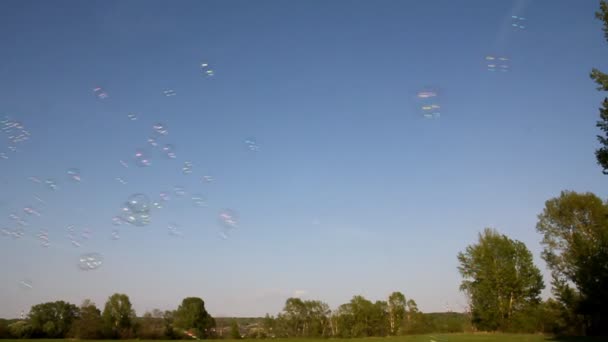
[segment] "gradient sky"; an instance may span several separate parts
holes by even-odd
[[[545,201],[563,190],[591,191],[604,198],[608,195],[608,184],[595,160],[598,109],[602,97],[588,75],[593,66],[608,71],[608,48],[594,14],[599,1],[319,1],[19,1],[0,1],[0,113],[22,121],[32,135],[8,160],[0,160],[0,227],[14,228],[9,214],[35,202],[33,195],[46,201],[39,217],[29,217],[24,238],[0,237],[0,317],[15,317],[36,303],[62,299],[78,304],[89,297],[101,307],[112,292],[128,293],[139,315],[154,308],[173,309],[187,296],[202,296],[212,315],[254,316],[278,312],[289,295],[324,300],[334,308],[358,293],[377,301],[396,289],[416,300],[423,311],[463,310],[456,256],[488,225],[526,243],[546,276],[535,225]],[[196,208],[187,197],[171,200],[152,214],[152,223],[146,227],[120,226],[120,240],[111,240],[112,218],[129,195],[142,192],[152,199],[176,186],[208,197],[208,208]],[[152,166],[140,169],[131,163],[135,149],[145,146],[156,122],[166,123],[170,134],[161,142],[175,144],[177,160],[166,160],[150,147]],[[416,112],[415,93],[427,85],[439,90],[443,107],[440,119],[429,121]],[[226,241],[218,238],[218,211],[228,207],[239,213],[239,227]],[[484,56],[499,53],[511,57],[511,73],[486,72]],[[105,263],[97,270],[81,271],[76,267],[80,253],[102,253]],[[68,225],[92,230],[94,235],[77,249],[66,237]],[[27,178],[56,179],[60,189],[53,191]],[[528,18],[525,31],[510,26],[511,14]],[[67,182],[68,168],[80,168],[82,183]],[[42,248],[36,236],[40,229],[48,229],[50,246]],[[173,221],[181,226],[183,238],[169,236],[167,227]],[[216,71],[213,78],[205,78],[199,65],[205,61]],[[249,151],[243,140],[254,136],[261,150]],[[185,176],[180,170],[184,160],[193,162],[193,173]],[[110,96],[99,100],[92,90],[100,85]],[[203,174],[216,179],[208,184],[201,181]],[[127,113],[137,113],[138,121],[129,121]],[[166,89],[174,89],[176,96],[164,97]],[[131,161],[128,169],[120,165],[121,158]],[[19,285],[24,280],[31,281],[31,290]],[[9,146],[1,136],[0,153]],[[120,184],[114,177],[123,177],[129,184]]]

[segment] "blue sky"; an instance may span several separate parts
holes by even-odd
[[[3,1],[0,5],[0,114],[22,121],[32,137],[0,161],[0,228],[15,228],[9,215],[43,198],[40,217],[29,216],[24,238],[0,237],[1,278],[0,317],[14,317],[39,302],[64,299],[78,304],[87,297],[101,306],[114,291],[128,293],[139,315],[153,308],[174,309],[185,296],[201,296],[213,315],[252,316],[278,312],[289,295],[320,299],[335,307],[358,293],[376,301],[397,290],[416,300],[423,311],[462,310],[456,254],[475,241],[478,232],[488,225],[528,245],[543,271],[536,220],[546,201],[563,190],[592,191],[605,199],[608,187],[595,158],[598,109],[602,96],[587,75],[593,66],[608,70],[608,48],[594,14],[599,2],[466,1],[438,1],[52,1]],[[189,195],[167,201],[162,209],[152,211],[150,225],[113,227],[111,220],[131,193],[144,193],[152,199],[178,185]],[[439,91],[442,108],[440,119],[427,120],[416,111],[415,92],[429,86]],[[167,160],[146,143],[155,122],[167,125],[169,134],[159,141],[175,145],[177,159]],[[226,241],[218,237],[218,214],[223,207],[239,213],[239,226]],[[486,72],[484,57],[489,54],[511,57],[511,73]],[[92,252],[104,255],[103,265],[94,271],[78,270],[79,255]],[[75,248],[66,237],[70,224],[78,231],[91,229],[92,237]],[[146,147],[153,165],[139,169],[131,158],[139,147]],[[60,189],[53,191],[27,178],[55,179]],[[527,18],[525,31],[510,27],[512,14]],[[191,194],[202,194],[208,198],[207,208],[192,206]],[[82,182],[68,182],[67,169],[80,168]],[[36,236],[42,228],[48,231],[50,246],[42,248]],[[177,223],[184,237],[169,236],[167,225]],[[251,152],[243,141],[253,136],[261,148]],[[200,63],[208,63],[216,75],[204,78]],[[185,176],[180,170],[185,160],[193,163],[193,173]],[[110,97],[99,100],[92,91],[100,85]],[[112,229],[119,229],[120,240],[111,240]],[[176,91],[175,97],[162,95],[167,88]],[[212,175],[214,182],[201,182],[203,175]],[[9,147],[2,136],[0,153]],[[137,113],[137,121],[128,120],[128,113]],[[129,160],[130,168],[121,167],[120,160]],[[32,288],[19,286],[26,279]]]

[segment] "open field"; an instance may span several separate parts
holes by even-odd
[[[440,342],[509,342],[513,341],[532,342],[593,342],[608,341],[608,337],[557,337],[534,334],[437,334],[415,335],[382,338],[381,337],[350,339],[344,339],[344,341],[363,342],[376,342],[380,341],[387,342],[429,342],[433,341]],[[267,339],[268,341],[281,342],[317,342],[328,341],[328,339],[319,339],[294,338],[290,339]],[[241,342],[259,342],[264,340],[255,339],[231,340],[228,339],[224,340],[212,340],[210,341]],[[35,340],[15,339],[0,340],[6,342],[26,342]],[[52,342],[66,342],[66,340],[58,339],[45,339],[37,341]],[[127,340],[96,340],[100,342],[113,342],[120,341],[124,342]],[[131,340],[141,342],[159,342],[162,340]]]

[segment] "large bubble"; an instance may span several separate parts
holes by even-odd
[[[97,253],[85,253],[87,254],[82,254],[79,258],[78,267],[82,270],[88,271],[89,270],[94,270],[100,267],[103,263],[103,257],[101,254]]]
[[[148,213],[150,209],[150,199],[146,195],[139,193],[130,196],[127,200],[127,204],[129,208],[132,212],[139,213]]]

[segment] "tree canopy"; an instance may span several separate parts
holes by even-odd
[[[596,150],[596,158],[599,164],[603,169],[603,174],[608,174],[608,97],[605,97],[599,110],[600,112],[600,119],[596,125],[603,132],[604,136],[598,135],[597,137],[602,147]],[[603,22],[603,30],[605,39],[608,41],[608,2],[602,0],[600,3],[600,9],[596,14],[596,18]],[[593,67],[590,77],[598,84],[598,90],[603,91],[608,91],[608,75]]]

